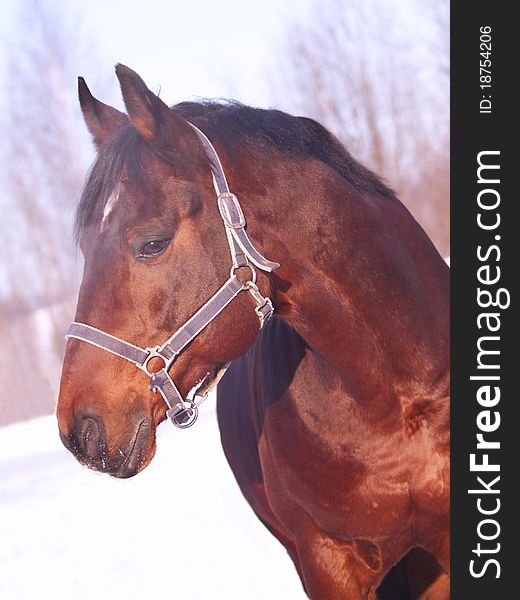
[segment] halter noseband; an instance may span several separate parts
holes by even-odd
[[[219,158],[212,144],[203,132],[190,123],[202,144],[210,163],[220,214],[224,223],[232,260],[230,277],[210,299],[162,345],[143,349],[84,323],[72,322],[65,337],[81,340],[116,355],[133,363],[150,378],[149,386],[154,392],[158,390],[168,406],[167,415],[175,426],[182,428],[190,427],[198,417],[198,406],[207,396],[209,392],[218,382],[227,368],[227,365],[220,371],[214,381],[204,391],[202,395],[196,394],[204,383],[209,374],[190,390],[185,400],[182,396],[168,372],[177,357],[196,336],[235,298],[243,291],[249,292],[256,305],[255,310],[260,322],[260,329],[271,316],[274,310],[270,298],[262,295],[256,284],[256,273],[254,266],[264,271],[269,272],[279,267],[278,263],[269,261],[258,252],[249,239],[245,230],[246,221],[237,197],[231,193]],[[251,279],[243,284],[234,273],[243,266],[251,270]],[[151,372],[148,365],[152,359],[160,359],[165,364],[157,371]]]

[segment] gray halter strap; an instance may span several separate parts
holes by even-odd
[[[206,380],[204,379],[193,387],[184,399],[169,374],[169,370],[176,358],[197,335],[222,312],[225,307],[243,291],[249,292],[256,305],[255,310],[262,328],[264,322],[270,318],[274,310],[270,298],[262,295],[256,284],[256,273],[253,265],[262,270],[269,272],[279,267],[278,263],[269,261],[258,252],[249,239],[245,231],[246,221],[238,200],[230,191],[220,160],[212,144],[202,131],[190,123],[202,144],[209,161],[217,197],[219,211],[224,223],[232,260],[231,276],[214,295],[163,344],[143,349],[90,325],[74,321],[70,326],[65,337],[83,341],[132,362],[150,378],[149,387],[154,391],[158,390],[168,406],[167,415],[175,426],[182,428],[190,427],[196,420],[198,413],[198,406],[207,396],[211,388],[216,385],[226,370],[227,366],[220,371],[215,380],[200,396],[196,393]],[[251,279],[243,284],[234,273],[239,267],[248,267],[251,271]],[[149,363],[153,358],[162,360],[164,364],[159,370],[153,372],[149,370]]]
[[[202,144],[210,163],[214,185],[217,195],[218,208],[225,225],[234,267],[249,266],[250,262],[260,269],[269,272],[274,270],[280,266],[278,263],[269,261],[258,252],[249,239],[245,230],[246,222],[241,206],[236,196],[230,190],[219,157],[210,141],[202,131],[190,123]]]

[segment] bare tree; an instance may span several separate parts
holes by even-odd
[[[404,23],[402,16],[392,3],[366,0],[323,0],[315,2],[308,21],[290,24],[279,63],[280,71],[284,79],[282,104],[292,110],[312,117],[323,123],[341,139],[352,154],[383,177],[392,186],[422,224],[441,252],[447,252],[449,247],[449,152],[449,86],[445,74],[449,59],[449,48],[446,44],[446,19],[449,13],[438,8],[434,13],[431,0],[422,0],[429,16],[423,19],[421,31],[417,32]],[[412,27],[421,26],[421,18],[417,15]],[[285,96],[287,88],[293,91],[290,97]]]
[[[89,157],[89,146],[77,105],[75,80],[79,53],[83,53],[81,29],[73,22],[67,22],[66,15],[51,11],[48,4],[28,0],[20,11],[14,41],[9,44],[10,52],[6,67],[4,101],[0,124],[2,164],[7,166],[0,179],[0,230],[3,240],[2,279],[4,283],[0,298],[0,339],[4,348],[0,378],[0,420],[6,422],[52,411],[55,402],[66,326],[71,319],[78,282],[78,264],[72,242],[72,217]]]
[[[423,106],[429,116],[429,123],[416,138],[416,154],[420,159],[415,179],[411,179],[405,197],[420,198],[427,191],[420,215],[425,215],[428,230],[434,232],[434,240],[444,255],[449,254],[450,234],[450,123],[449,115],[450,95],[450,5],[449,0],[421,0],[421,5],[430,25],[425,33],[424,41],[429,67],[429,80],[425,87]]]

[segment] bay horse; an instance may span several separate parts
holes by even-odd
[[[130,68],[118,64],[116,70],[128,115],[94,99],[81,77],[79,83],[80,105],[98,152],[77,210],[76,231],[85,261],[75,320],[68,333],[57,411],[60,437],[82,464],[118,477],[131,477],[147,466],[155,453],[155,428],[168,416],[178,426],[190,425],[198,411],[193,398],[205,393],[233,359],[218,392],[218,414],[224,449],[240,486],[254,510],[289,551],[310,598],[372,598],[388,570],[413,548],[425,548],[449,573],[449,269],[409,212],[377,177],[353,159],[332,135],[313,120],[231,103],[183,103],[170,110]]]

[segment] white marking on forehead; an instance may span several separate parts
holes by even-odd
[[[119,199],[120,187],[118,183],[114,188],[105,205],[102,218],[100,225],[100,232],[102,232],[105,226],[107,221],[110,214],[114,208]]]

